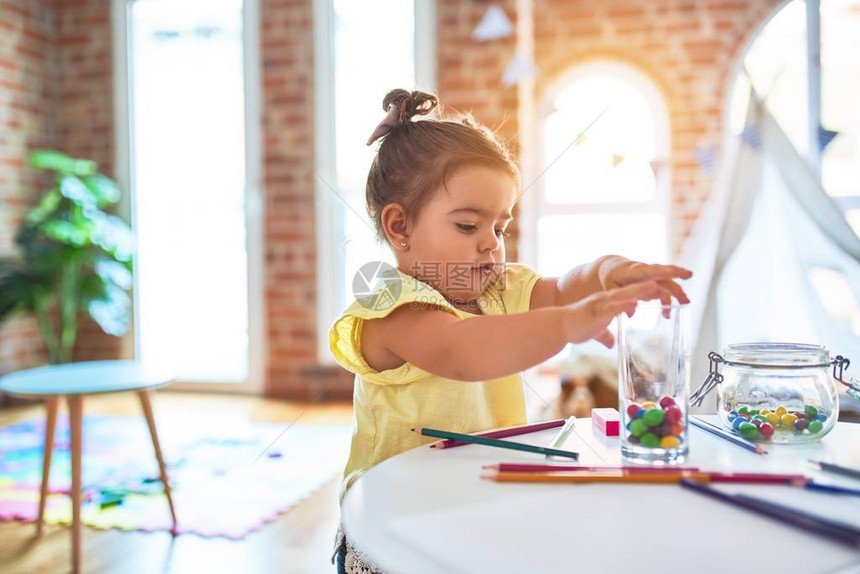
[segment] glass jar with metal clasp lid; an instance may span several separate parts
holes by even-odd
[[[786,343],[745,343],[726,345],[723,355],[713,352],[709,354],[710,372],[700,387],[690,398],[691,404],[700,405],[705,396],[716,386],[718,392],[717,413],[723,425],[730,430],[752,441],[781,444],[798,444],[818,441],[830,431],[836,423],[839,412],[838,392],[835,381],[845,384],[852,396],[860,398],[860,385],[856,379],[847,382],[842,379],[844,369],[848,367],[850,360],[839,355],[832,359],[827,348],[817,345]]]

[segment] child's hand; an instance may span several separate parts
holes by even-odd
[[[690,300],[680,285],[674,279],[689,279],[694,274],[690,270],[674,265],[647,264],[630,260],[619,256],[611,256],[602,261],[598,270],[599,281],[604,291],[646,281],[655,281],[661,290],[660,299],[663,305],[669,305],[673,296],[682,304],[688,304]]]
[[[593,338],[608,348],[612,348],[615,339],[607,327],[615,316],[623,312],[632,317],[638,300],[653,300],[661,297],[661,288],[656,281],[648,280],[621,288],[598,292],[575,303],[565,306],[565,319],[564,326],[566,339],[572,343],[582,343]]]

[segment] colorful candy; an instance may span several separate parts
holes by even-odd
[[[680,439],[676,436],[669,435],[661,437],[659,444],[661,448],[668,449],[675,448],[680,446]]]
[[[790,410],[784,406],[758,409],[746,405],[742,405],[736,409],[732,409],[725,415],[729,425],[740,435],[750,440],[771,439],[776,433],[807,434],[821,433],[829,416],[818,407],[806,405],[801,408]],[[667,411],[666,415],[667,421],[670,416]]]
[[[627,441],[632,444],[638,444],[644,447],[670,449],[679,447],[683,440],[682,435],[685,429],[682,423],[684,419],[684,413],[676,401],[671,396],[663,396],[657,401],[650,401],[639,404],[635,403],[628,404],[624,410],[629,421],[627,425]]]
[[[647,410],[645,414],[642,419],[649,427],[653,427],[658,426],[665,420],[665,415],[664,410],[657,408]]]
[[[640,442],[643,446],[647,447],[652,448],[659,446],[660,442],[660,438],[655,434],[649,431],[640,437]]]
[[[668,422],[673,424],[678,422],[682,419],[683,415],[682,410],[673,403],[665,408],[665,420]]]
[[[750,439],[754,439],[758,437],[759,432],[757,427],[753,423],[747,422],[743,422],[738,428],[738,430],[743,437]]]
[[[780,420],[780,424],[785,427],[792,427],[797,420],[797,416],[795,414],[787,413],[782,416]]]

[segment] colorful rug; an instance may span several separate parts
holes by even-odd
[[[340,475],[347,460],[351,427],[301,424],[283,424],[175,421],[166,419],[157,423],[177,514],[178,532],[238,539],[274,519]],[[151,531],[172,529],[170,515],[145,419],[137,416],[84,415],[82,521],[92,528]],[[0,520],[34,521],[37,517],[43,450],[44,418],[0,427]],[[69,434],[67,417],[61,414],[57,423],[45,520],[50,524],[71,524]]]

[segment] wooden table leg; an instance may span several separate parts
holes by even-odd
[[[166,495],[173,524],[172,532],[176,535],[177,521],[167,474],[158,438],[150,398],[150,390],[139,390],[137,393],[140,400],[143,412],[147,421],[155,453],[159,467],[160,475]]]
[[[83,397],[79,395],[68,395],[70,431],[72,480],[71,487],[72,510],[73,514],[72,527],[72,573],[81,573],[82,556],[81,539],[81,475],[83,416]]]
[[[43,455],[43,465],[37,523],[37,536],[42,534],[44,513],[48,494],[51,461],[54,442],[55,431],[59,400],[57,396],[48,396],[45,401],[46,411],[46,420]]]

